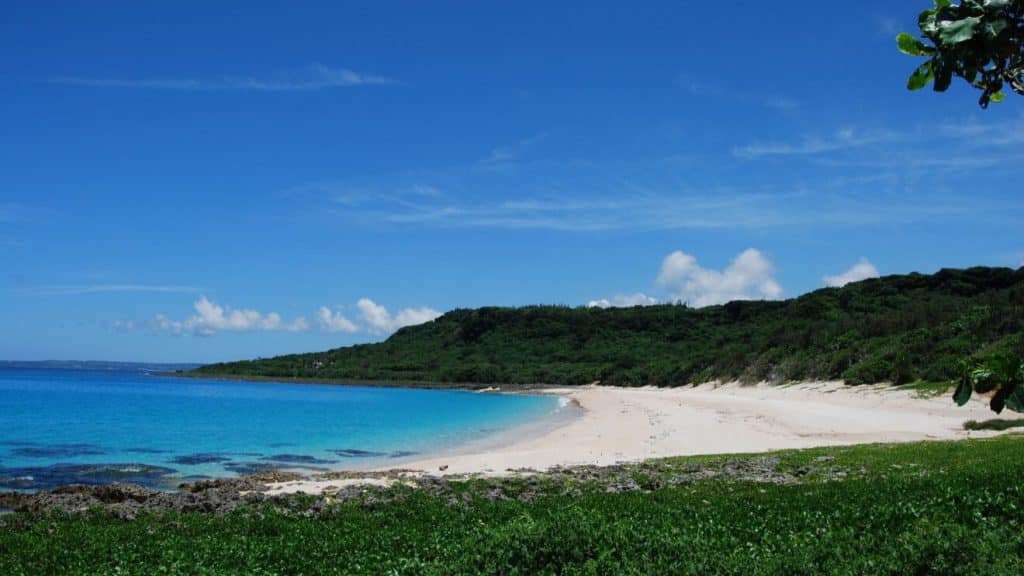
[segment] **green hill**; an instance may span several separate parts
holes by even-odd
[[[675,305],[609,309],[542,306],[454,310],[429,323],[400,330],[385,341],[319,352],[203,366],[193,371],[193,375],[376,381],[578,385],[598,381],[613,385],[676,385],[713,380],[771,381],[778,382],[807,379],[842,379],[851,384],[880,382],[941,381],[955,378],[959,359],[1024,348],[1024,269],[980,268],[961,270],[946,269],[932,275],[910,274],[872,279],[837,288],[826,288],[786,301],[740,301],[698,309]]]

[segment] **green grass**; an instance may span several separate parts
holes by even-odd
[[[1024,436],[1010,436],[986,440],[865,446],[779,452],[779,470],[796,472],[811,465],[852,472],[845,479],[828,481],[825,475],[806,474],[799,485],[775,485],[745,481],[709,480],[639,492],[612,494],[586,488],[570,496],[563,491],[574,480],[549,481],[548,494],[531,501],[485,499],[475,495],[452,504],[448,499],[405,491],[392,503],[351,502],[332,506],[324,513],[310,516],[299,504],[254,506],[223,516],[200,514],[146,514],[133,521],[121,521],[105,513],[0,516],[0,574],[796,574],[1024,574]],[[630,468],[627,473],[666,478],[683,468],[723,462],[721,456],[663,460]]]
[[[919,381],[902,385],[897,388],[903,390],[910,390],[915,392],[917,397],[922,398],[930,398],[948,395],[951,395],[956,386],[954,382],[946,380],[944,381]]]
[[[1013,428],[1024,427],[1024,419],[1001,419],[998,418],[981,421],[970,420],[964,423],[964,429],[973,431],[980,430],[990,430],[1001,431]]]

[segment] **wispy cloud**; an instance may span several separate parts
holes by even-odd
[[[494,164],[506,162],[512,160],[515,156],[509,147],[498,147],[493,149],[489,155],[481,161],[481,163],[488,164]]]
[[[797,99],[786,97],[769,97],[763,101],[764,106],[779,110],[789,111],[798,109],[801,107],[801,103]]]
[[[962,214],[986,209],[985,205],[956,197],[934,194],[926,207],[911,198],[884,198],[831,191],[828,184],[822,184],[819,190],[811,191],[799,189],[788,192],[748,192],[724,190],[717,194],[698,194],[680,190],[675,196],[666,193],[631,195],[626,190],[619,196],[586,200],[558,197],[533,200],[488,202],[449,199],[441,203],[383,205],[349,212],[349,216],[374,219],[394,224],[462,228],[529,229],[571,232],[596,232],[620,230],[664,230],[751,229],[787,226],[829,226],[858,225],[887,222],[915,222],[944,215]]]
[[[1008,172],[1021,157],[1021,146],[1012,143],[1021,133],[1001,127],[1006,121],[976,124],[934,123],[918,127],[855,126],[771,143],[651,158],[593,161],[582,159],[514,159],[499,165],[476,161],[430,169],[300,185],[285,191],[291,203],[312,206],[317,218],[340,218],[359,225],[386,223],[398,226],[564,231],[569,232],[766,229],[784,227],[816,228],[949,221],[969,215],[1004,219],[1024,206],[1019,200],[1001,201],[994,197],[971,198],[963,192],[981,168],[995,166]],[[773,157],[800,163],[799,171],[750,174],[753,159]],[[986,140],[1006,144],[979,155],[977,148]]]
[[[1024,143],[1024,114],[1014,120],[992,123],[984,123],[976,121],[953,121],[941,125],[940,133],[972,147],[1015,147]]]
[[[760,143],[740,146],[733,149],[734,156],[745,159],[769,156],[795,156],[814,155],[900,140],[904,136],[898,132],[881,130],[875,131],[864,131],[851,128],[844,128],[827,137],[806,136],[801,142],[788,142]]]
[[[719,83],[703,79],[699,79],[686,75],[681,75],[677,80],[677,84],[681,85],[692,97],[699,98],[725,100],[747,106],[758,106],[781,111],[793,111],[801,108],[802,104],[799,100],[788,96],[777,94],[760,94],[752,93],[746,89],[731,89]]]
[[[44,296],[63,296],[102,293],[135,292],[164,293],[197,293],[201,291],[198,287],[174,285],[128,284],[94,284],[90,285],[45,286],[26,289],[25,292],[35,295]]]
[[[519,140],[513,144],[501,146],[492,149],[489,155],[480,161],[479,163],[483,165],[490,165],[501,164],[511,162],[517,159],[530,148],[546,140],[548,136],[548,132],[542,132],[533,136]]]
[[[900,31],[898,19],[888,16],[878,16],[875,21],[877,34],[881,38],[892,40]]]
[[[46,79],[48,83],[97,88],[173,90],[178,91],[240,91],[295,92],[347,87],[398,84],[397,80],[384,76],[363,74],[344,68],[332,68],[318,63],[304,68],[266,77],[244,76],[225,76],[208,78],[186,77],[173,78],[169,77],[128,78],[75,76],[71,75],[53,76]]]

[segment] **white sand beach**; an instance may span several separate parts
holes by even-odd
[[[556,428],[538,433],[509,434],[460,451],[400,464],[400,468],[431,475],[508,475],[524,469],[542,471],[554,466],[603,465],[680,455],[746,453],[781,449],[865,443],[952,439],[991,436],[995,432],[967,432],[963,427],[964,421],[996,418],[983,398],[975,398],[965,407],[956,407],[948,394],[922,399],[916,391],[884,386],[846,386],[839,382],[816,382],[782,386],[725,384],[675,388],[629,388],[590,386],[546,389],[541,392],[556,395],[577,403],[579,414]],[[360,484],[387,485],[395,478],[293,481],[272,486],[271,493],[300,492],[317,493]]]
[[[560,427],[536,437],[509,440],[507,444],[482,451],[450,454],[402,464],[406,468],[432,473],[501,475],[520,468],[543,470],[557,465],[608,464],[679,455],[739,453],[845,444],[962,438],[993,434],[989,432],[968,432],[963,429],[964,421],[995,418],[981,398],[958,408],[947,395],[921,399],[914,391],[885,386],[846,386],[838,382],[819,382],[785,386],[724,384],[666,389],[644,388],[637,389],[593,386],[545,390],[578,402],[584,414]]]

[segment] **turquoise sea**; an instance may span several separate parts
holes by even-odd
[[[185,479],[228,476],[268,469],[294,467],[338,469],[398,465],[405,459],[449,450],[554,416],[562,408],[558,398],[535,395],[508,395],[436,390],[205,380],[162,376],[137,366],[110,366],[79,369],[0,365],[0,489],[35,490],[71,483],[100,484],[118,481],[170,488]]]

